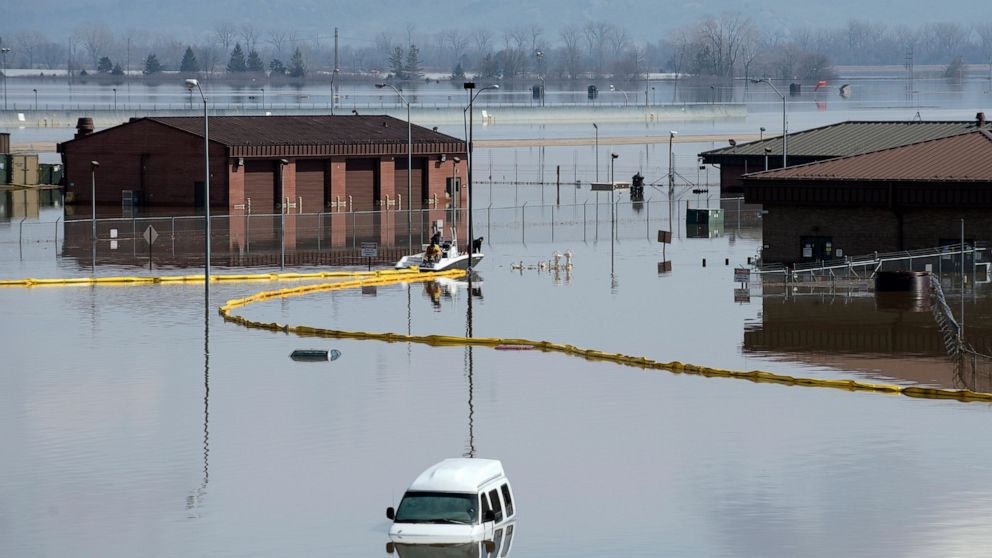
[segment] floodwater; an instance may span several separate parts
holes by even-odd
[[[386,511],[420,471],[442,458],[466,455],[501,459],[513,484],[519,515],[510,556],[982,556],[992,540],[992,454],[984,440],[989,405],[785,386],[648,371],[550,353],[347,340],[305,339],[224,323],[215,311],[224,301],[287,283],[214,284],[206,302],[202,285],[0,288],[5,353],[0,374],[0,437],[5,447],[0,488],[0,556],[385,556]],[[728,217],[721,234],[694,237],[654,204],[650,216],[628,204],[618,206],[618,238],[610,242],[610,209],[604,198],[598,218],[579,219],[578,207],[596,197],[573,186],[554,232],[546,223],[523,227],[515,209],[498,210],[472,292],[461,282],[386,286],[262,302],[237,311],[250,319],[366,331],[543,339],[608,351],[743,370],[762,369],[791,375],[954,387],[967,382],[940,353],[939,333],[925,312],[884,307],[862,293],[789,291],[754,283],[747,302],[735,302],[732,269],[760,250],[760,226]],[[39,231],[58,228],[63,211],[50,200],[0,222],[0,278],[148,274],[143,261],[107,258],[91,271],[62,237],[50,240]],[[968,286],[965,302],[966,335],[982,345],[989,326],[987,285]],[[509,207],[527,200],[538,205],[538,186],[493,185],[494,206]],[[332,363],[296,363],[287,356],[296,348],[337,348],[343,355]],[[568,249],[574,254],[572,270],[548,271],[537,266]],[[674,227],[673,242],[664,252],[672,271],[658,273],[663,258],[655,231]],[[510,167],[514,150],[493,150],[494,165]],[[955,309],[961,297],[949,275],[945,287]],[[482,228],[488,219],[484,200],[475,218]],[[587,149],[579,173],[592,179]],[[21,220],[37,229],[24,243]],[[507,137],[532,133],[520,126]]]

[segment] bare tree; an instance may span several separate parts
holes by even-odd
[[[93,24],[87,23],[78,27],[75,36],[83,48],[95,67],[100,57],[105,56],[113,44],[113,36],[108,27],[103,24]]]
[[[975,31],[979,37],[981,44],[981,49],[984,60],[989,64],[989,76],[992,80],[992,23],[987,22],[975,25]]]
[[[285,31],[269,31],[267,41],[271,46],[273,50],[273,57],[283,59],[284,49],[287,39],[287,35]]]
[[[218,45],[222,48],[224,52],[229,52],[236,35],[237,34],[234,26],[230,22],[218,22],[214,27],[213,34]]]
[[[474,30],[473,37],[475,47],[480,56],[483,56],[491,51],[492,34],[488,29],[482,28]]]
[[[573,25],[570,25],[560,29],[559,34],[563,47],[562,57],[563,73],[573,80],[577,79],[582,71],[582,58],[579,43],[581,39],[581,31]]]
[[[238,33],[244,43],[245,52],[255,51],[258,34],[258,30],[252,23],[246,23],[241,26]]]
[[[609,23],[601,22],[588,22],[583,28],[583,32],[587,45],[587,53],[592,62],[594,71],[597,77],[602,76],[603,72],[605,57],[605,47],[612,27]]]

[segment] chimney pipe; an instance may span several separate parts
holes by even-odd
[[[983,112],[978,112],[976,116],[977,121],[977,125],[980,129],[984,127],[986,123],[985,113]]]
[[[94,127],[93,119],[89,117],[80,117],[77,121],[77,127],[76,125],[77,132],[75,135],[75,139],[77,139],[93,133]]]

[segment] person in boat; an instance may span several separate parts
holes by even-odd
[[[431,240],[426,252],[425,258],[428,263],[432,263],[438,261],[441,255],[441,247],[440,249],[441,236],[440,231],[435,231],[431,238]]]

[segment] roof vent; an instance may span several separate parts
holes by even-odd
[[[982,128],[984,127],[986,123],[985,114],[984,112],[978,112],[976,116],[977,124],[978,128]]]

